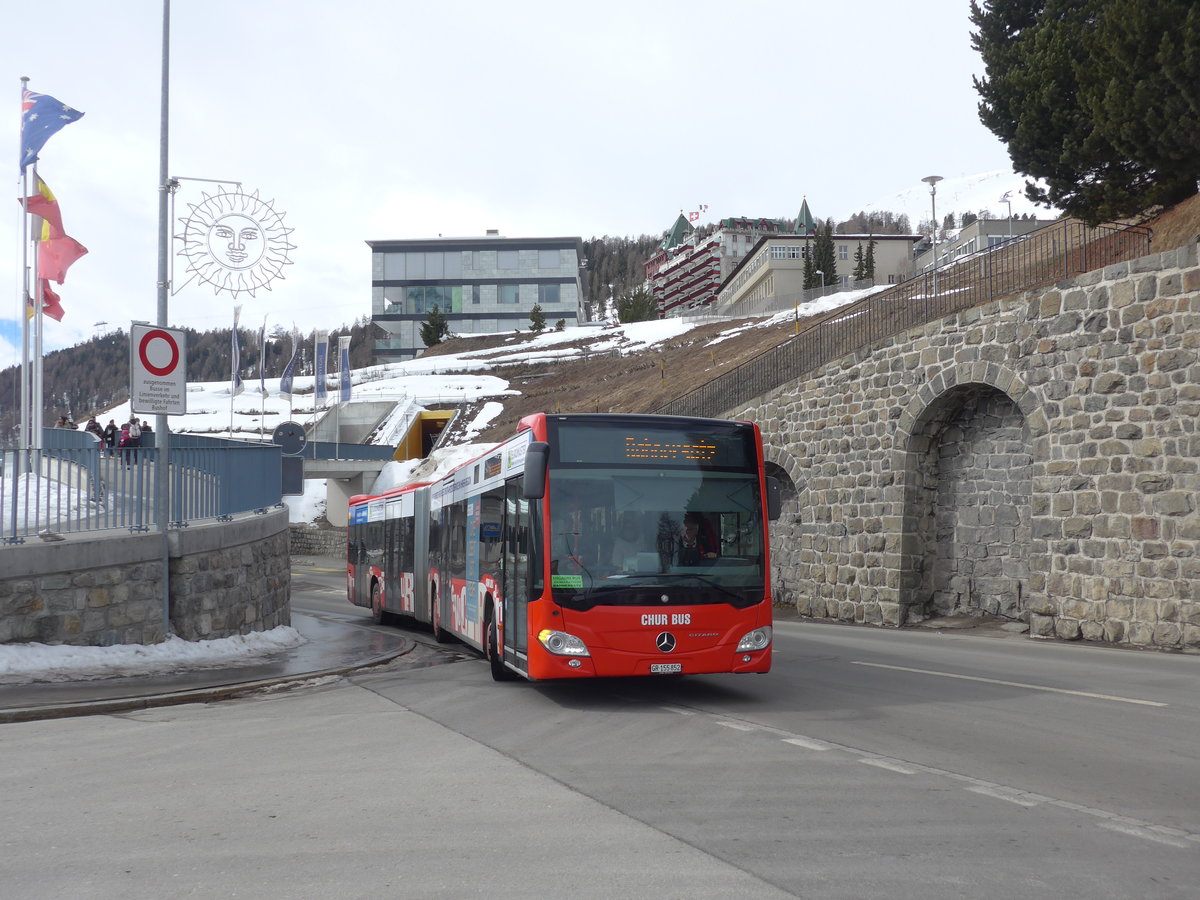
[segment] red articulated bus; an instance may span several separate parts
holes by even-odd
[[[431,484],[407,485],[382,495],[351,498],[348,534],[348,588],[350,603],[370,607],[379,623],[400,616],[429,624],[439,641],[455,638],[484,653],[496,681],[518,676],[532,680],[668,674],[769,672],[772,648],[772,602],[769,586],[768,521],[778,516],[779,496],[775,480],[765,477],[760,432],[754,423],[664,416],[608,414],[540,414],[523,418],[515,436]]]

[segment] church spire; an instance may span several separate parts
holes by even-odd
[[[816,229],[815,220],[814,220],[805,197],[799,214],[798,214],[795,232],[801,235],[810,235],[815,234]]]

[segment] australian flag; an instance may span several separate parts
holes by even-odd
[[[20,170],[24,172],[28,165],[36,161],[39,153],[49,138],[66,125],[78,120],[84,113],[74,109],[51,96],[26,90],[23,93],[21,136]]]

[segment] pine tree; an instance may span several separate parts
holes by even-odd
[[[876,242],[873,236],[868,243],[867,249],[864,262],[864,277],[870,280],[874,285],[875,273],[875,248]]]
[[[431,347],[440,343],[450,335],[449,324],[436,303],[430,310],[425,321],[421,326],[421,338],[426,347]]]
[[[546,317],[540,304],[535,304],[530,312],[531,333],[539,334],[546,329]]]
[[[1195,85],[1200,83],[1200,8],[1191,0],[1089,0],[971,0],[972,44],[981,53],[986,77],[975,79],[981,122],[1006,143],[1015,171],[1045,181],[1045,187],[1027,182],[1025,196],[1091,222],[1136,214],[1155,204],[1173,204],[1195,193],[1200,175],[1200,147],[1195,128],[1200,112]]]
[[[818,227],[812,255],[812,272],[809,278],[807,266],[805,287],[823,287],[837,283],[836,261],[833,237],[833,225],[831,220],[827,220],[824,225]]]
[[[865,256],[863,247],[861,242],[859,242],[855,253],[854,260],[855,263],[852,276],[855,282],[865,279]]]
[[[646,293],[643,289],[639,288],[635,292],[623,295],[617,299],[617,307],[618,319],[622,324],[635,322],[655,320],[659,318],[658,305],[652,296]]]

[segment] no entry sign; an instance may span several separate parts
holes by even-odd
[[[171,415],[186,414],[186,334],[183,330],[134,323],[131,327],[130,386],[132,412]]]

